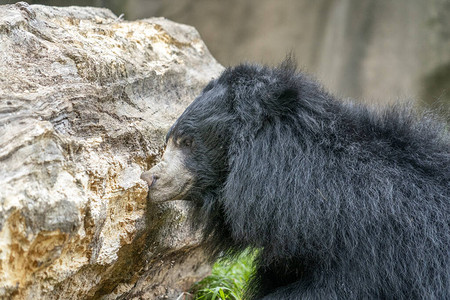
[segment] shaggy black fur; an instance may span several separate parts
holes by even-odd
[[[210,243],[212,256],[235,253],[249,246],[258,250],[257,271],[249,285],[247,298],[282,299],[450,299],[450,146],[448,133],[444,125],[425,115],[418,116],[405,109],[397,107],[378,112],[361,105],[338,101],[304,73],[299,74],[288,60],[277,69],[246,64],[227,69],[218,79],[211,82],[175,123],[168,135],[186,152],[185,165],[196,175],[196,183],[189,195],[195,205],[196,222],[205,224],[205,237]]]

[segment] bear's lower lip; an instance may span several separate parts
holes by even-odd
[[[171,199],[162,199],[158,200],[152,199],[152,198],[149,192],[147,195],[147,201],[151,202],[152,203],[163,203],[177,201],[184,201],[189,202],[192,200],[180,198],[176,197]]]
[[[151,186],[148,187],[147,200],[153,203],[160,203],[176,201],[191,201],[191,199],[187,199],[185,191],[175,195],[167,195],[159,193],[158,189],[158,185],[152,188],[151,187]]]

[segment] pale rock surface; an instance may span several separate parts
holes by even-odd
[[[212,57],[194,28],[159,18],[127,22],[105,9],[77,7],[59,8],[19,3],[15,5],[0,6],[0,278],[0,299],[145,299],[174,298],[209,271],[199,241],[198,233],[192,231],[185,220],[188,204],[181,201],[157,205],[146,202],[147,186],[139,179],[140,173],[157,162],[162,151],[165,133],[176,118],[209,80],[218,75],[222,68]]]

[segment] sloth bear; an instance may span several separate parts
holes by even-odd
[[[292,61],[288,60],[276,68],[245,64],[226,69],[219,78],[211,81],[178,119],[167,134],[167,146],[161,162],[140,177],[149,184],[149,200],[156,202],[175,200],[193,200],[193,223],[201,224],[211,257],[234,255],[247,248],[257,249],[256,270],[248,286],[246,299],[450,299],[450,143],[446,125],[425,114],[419,115],[401,107],[393,107],[379,111],[354,103],[342,102],[323,90],[320,85],[296,69]]]

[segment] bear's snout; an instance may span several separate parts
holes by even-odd
[[[160,162],[148,170],[141,174],[140,178],[146,182],[148,186],[148,197],[153,202],[161,202],[175,200],[181,200],[191,188],[194,180],[194,176],[184,165],[185,158],[183,151],[176,147],[172,140],[170,139]]]

